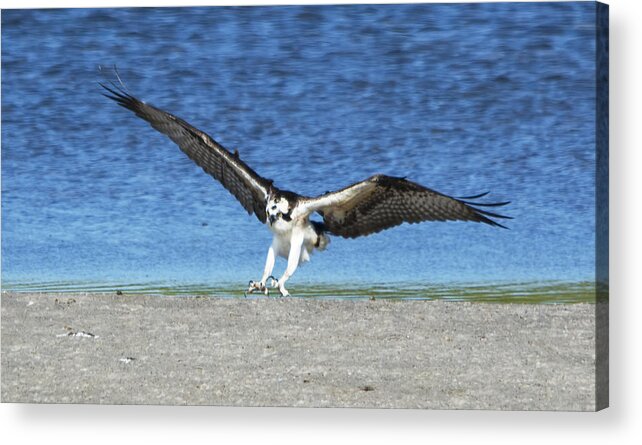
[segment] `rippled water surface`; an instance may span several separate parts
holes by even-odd
[[[504,211],[514,217],[508,231],[474,223],[429,223],[400,227],[358,240],[333,239],[329,249],[298,270],[289,289],[368,289],[372,283],[385,283],[387,289],[447,289],[549,282],[584,283],[594,279],[595,89],[595,4],[587,3],[503,3],[485,4],[131,9],[18,10],[2,11],[2,287],[17,289],[101,289],[121,286],[130,289],[240,289],[250,279],[259,278],[271,236],[227,191],[187,159],[173,143],[101,95],[97,82],[112,78],[108,68],[115,64],[132,93],[189,121],[230,149],[239,149],[242,158],[261,174],[274,179],[277,186],[311,196],[339,188],[377,173],[406,177],[447,194],[465,196],[491,190],[490,199],[513,201]]]

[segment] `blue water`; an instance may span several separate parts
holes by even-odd
[[[182,154],[175,145],[132,114],[101,96],[97,82],[112,78],[109,68],[115,64],[132,93],[193,123],[230,149],[238,148],[243,159],[278,186],[313,196],[380,173],[405,177],[450,195],[471,195],[490,190],[489,200],[512,200],[504,212],[514,217],[507,230],[471,223],[428,223],[401,227],[352,241],[334,237],[329,249],[298,270],[289,287],[322,283],[480,283],[534,281],[589,281],[594,278],[595,92],[595,3],[517,3],[294,7],[18,10],[2,11],[2,287],[69,283],[187,285],[243,284],[260,277],[271,236],[268,230],[245,212],[232,196]]]

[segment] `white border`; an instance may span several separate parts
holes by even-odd
[[[637,0],[611,0],[610,4],[611,110],[610,174],[611,178],[611,408],[599,413],[408,411],[393,410],[158,407],[154,406],[0,405],[0,438],[6,443],[72,444],[77,443],[106,444],[137,442],[159,445],[188,443],[200,439],[219,439],[224,443],[306,443],[332,445],[336,442],[401,444],[420,442],[493,444],[531,444],[554,443],[575,444],[638,443],[642,427],[641,359],[642,295],[638,281],[642,264],[640,238],[642,222],[641,182],[642,152],[640,94],[641,65],[642,3]],[[178,0],[94,0],[88,1],[0,0],[1,8],[82,6],[179,5]],[[187,0],[189,5],[224,4],[256,4],[347,3],[322,1],[246,1],[226,2]]]

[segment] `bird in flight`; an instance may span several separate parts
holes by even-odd
[[[264,292],[267,296],[270,288],[277,288],[282,296],[290,296],[285,285],[300,264],[309,260],[314,250],[324,251],[330,241],[329,235],[351,238],[369,235],[405,223],[417,223],[425,221],[450,221],[454,220],[479,222],[498,227],[506,228],[492,218],[511,219],[509,217],[478,208],[504,206],[510,202],[481,203],[472,201],[485,196],[488,192],[473,196],[454,198],[402,178],[378,174],[334,192],[327,192],[317,197],[309,197],[277,188],[270,179],[262,177],[240,159],[238,151],[230,152],[208,135],[180,118],[138,99],[122,88],[114,84],[110,87],[100,84],[106,91],[104,95],[148,122],[154,129],[167,136],[194,162],[223,185],[241,204],[249,215],[253,213],[260,222],[267,225],[274,238],[268,250],[263,275],[259,281],[250,281],[247,292]],[[282,276],[277,279],[271,276],[277,255],[287,259],[287,266]],[[323,221],[310,220],[313,214],[318,214]]]

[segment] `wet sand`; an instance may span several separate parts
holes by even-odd
[[[102,294],[2,293],[1,402],[337,407],[543,410],[595,410],[595,304],[534,305],[421,301],[360,300],[356,301],[291,298],[230,299],[211,297],[178,297]]]

